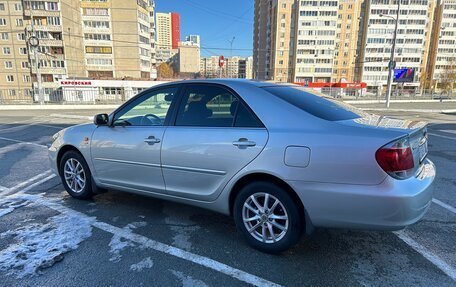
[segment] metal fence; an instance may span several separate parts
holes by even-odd
[[[58,89],[43,89],[40,98],[37,92],[32,90],[26,90],[21,93],[8,90],[0,90],[0,105],[7,104],[39,104],[42,99],[45,104],[85,104],[89,105],[98,104],[121,104],[133,97],[144,89],[104,88],[78,88],[64,89],[60,88]],[[380,94],[373,92],[350,89],[338,88],[325,88],[318,91],[334,98],[342,100],[376,100],[380,101],[385,99],[386,95],[384,93]],[[406,93],[392,92],[391,100],[441,100],[456,99],[456,91],[450,92],[438,92],[427,90],[420,93]]]

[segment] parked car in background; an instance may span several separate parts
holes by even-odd
[[[315,227],[381,230],[398,230],[419,220],[425,213],[432,199],[431,185],[435,176],[434,164],[427,158],[427,139],[426,124],[422,122],[397,120],[368,114],[353,107],[294,85],[234,80],[191,80],[160,85],[144,91],[118,108],[113,113],[96,115],[93,123],[70,127],[56,134],[49,155],[55,172],[60,175],[64,186],[70,195],[79,199],[86,199],[106,189],[113,189],[136,193],[198,206],[233,216],[237,227],[250,245],[262,251],[274,253],[286,250],[298,241],[303,232],[310,233]]]

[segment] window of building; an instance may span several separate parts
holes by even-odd
[[[18,27],[22,27],[23,25],[23,19],[16,19],[16,26]]]
[[[106,54],[112,54],[112,47],[92,46],[86,46],[85,49],[86,53]]]
[[[3,47],[3,53],[4,55],[8,55],[11,54],[10,47]]]
[[[30,82],[31,79],[29,75],[23,75],[23,82],[27,83]]]
[[[29,67],[29,62],[25,61],[21,62],[21,67],[24,69],[28,69]]]
[[[21,11],[22,9],[22,4],[20,3],[15,3],[14,5],[15,11]]]
[[[83,15],[92,16],[108,16],[109,14],[109,9],[99,8],[83,8]]]
[[[8,96],[16,96],[16,90],[14,89],[9,89],[8,92]]]
[[[111,35],[109,34],[100,34],[86,33],[85,35],[84,33],[85,40],[105,41],[110,41],[111,39]]]
[[[22,55],[26,55],[27,53],[27,48],[26,47],[23,47],[19,48],[19,53]]]
[[[0,37],[2,41],[3,40],[8,40],[9,38],[9,36],[7,32],[2,32]]]
[[[4,11],[5,9],[5,4],[4,3],[0,3],[0,11]]]
[[[0,18],[0,26],[5,26],[6,24],[6,19],[2,18]]]
[[[11,61],[5,61],[5,68],[8,69],[12,69],[13,66]]]
[[[25,34],[26,33],[18,33],[17,35],[17,39],[20,40],[25,40],[26,39]]]
[[[12,75],[7,75],[6,78],[7,82],[14,82],[14,76]]]

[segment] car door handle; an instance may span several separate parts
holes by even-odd
[[[154,136],[150,136],[143,141],[150,145],[152,145],[156,143],[160,143],[160,139],[154,137]]]
[[[239,147],[252,147],[256,145],[256,143],[245,138],[241,138],[237,141],[234,141],[232,144]]]

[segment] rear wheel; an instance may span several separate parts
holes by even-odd
[[[93,196],[92,185],[92,180],[90,171],[88,166],[82,155],[75,151],[67,151],[63,156],[60,163],[60,175],[64,186],[68,193],[73,197],[79,199],[88,199]]]
[[[297,242],[302,234],[303,226],[303,220],[300,215],[298,207],[294,202],[291,196],[282,188],[274,184],[267,182],[256,182],[243,187],[236,198],[234,206],[234,216],[237,228],[241,231],[250,245],[263,252],[274,253],[285,251]]]

